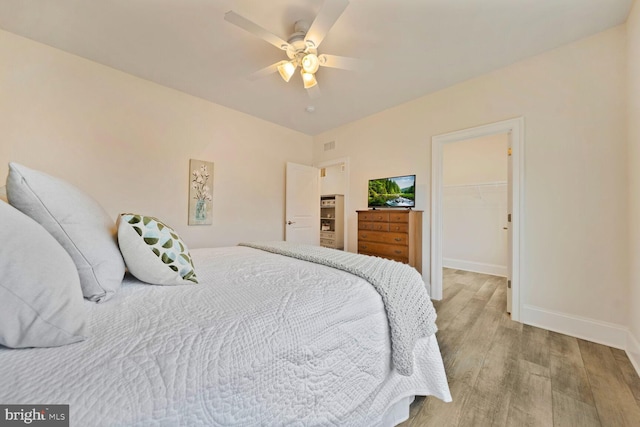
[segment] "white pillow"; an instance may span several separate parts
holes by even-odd
[[[115,223],[95,200],[81,190],[62,180],[11,162],[7,182],[7,192],[9,203],[41,224],[60,244],[69,253],[77,268],[84,296],[93,301],[101,302],[110,299],[120,287],[124,275],[125,267],[115,239]]]
[[[0,272],[0,344],[11,348],[59,346],[85,340],[86,314],[77,270],[70,256],[47,231],[33,220],[4,202],[0,203]]]
[[[118,240],[120,249],[130,273],[143,282],[159,285],[174,285],[198,283],[192,260],[186,245],[173,229],[154,217],[127,213],[120,215],[118,222]]]

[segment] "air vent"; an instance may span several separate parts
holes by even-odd
[[[324,151],[329,151],[335,149],[335,141],[331,141],[324,144]]]

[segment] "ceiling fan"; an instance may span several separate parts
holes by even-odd
[[[318,54],[318,48],[331,28],[342,14],[350,2],[346,0],[326,0],[311,25],[304,21],[296,21],[294,27],[294,32],[286,41],[233,11],[226,12],[224,19],[229,22],[259,37],[278,48],[286,52],[288,60],[279,61],[250,75],[249,78],[256,79],[278,71],[281,77],[288,83],[299,66],[304,87],[312,98],[319,96],[318,84],[315,74],[320,67],[326,67],[353,70],[360,68],[361,63],[358,59],[324,54]]]

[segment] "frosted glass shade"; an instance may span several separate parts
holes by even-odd
[[[284,61],[278,65],[277,68],[282,78],[288,83],[295,71],[296,67],[292,62],[288,61]]]
[[[310,53],[303,57],[301,64],[302,67],[305,72],[313,74],[318,70],[319,66],[319,60],[317,56],[317,55]]]
[[[305,72],[304,70],[301,70],[302,77],[305,89],[309,89],[317,84],[317,81],[314,74]]]

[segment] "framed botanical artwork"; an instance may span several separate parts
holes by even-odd
[[[201,161],[203,160],[190,159],[189,168],[189,173],[190,185],[189,189],[188,222],[189,225],[212,225],[213,177],[214,166],[213,162]]]

